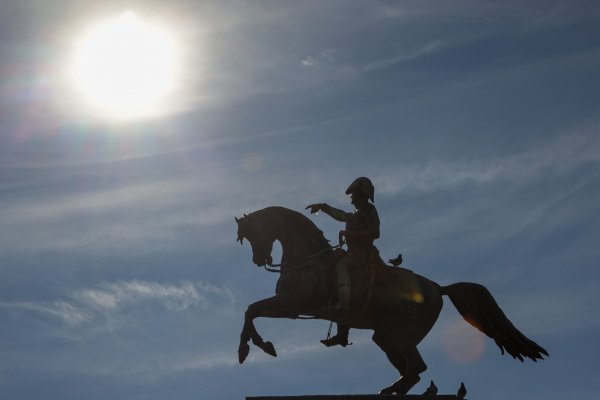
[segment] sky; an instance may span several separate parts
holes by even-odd
[[[406,267],[442,285],[468,280],[485,285],[517,328],[550,352],[548,360],[521,363],[501,353],[492,341],[464,322],[447,298],[439,320],[419,348],[429,368],[411,393],[422,393],[433,379],[442,394],[454,394],[463,381],[470,399],[597,399],[599,384],[600,231],[600,7],[596,1],[429,1],[77,1],[1,0],[0,9],[0,399],[242,399],[246,396],[375,393],[399,377],[372,340],[370,331],[352,330],[349,348],[326,348],[320,344],[330,324],[326,321],[256,320],[258,332],[273,342],[280,356],[272,358],[254,346],[246,363],[238,365],[237,348],[246,305],[273,295],[277,276],[253,266],[250,247],[237,244],[234,217],[276,204],[303,212],[306,205],[322,201],[351,212],[345,189],[358,176],[368,176],[375,185],[375,203],[381,219],[381,237],[376,243],[384,260],[402,253]],[[76,42],[91,23],[128,12],[170,27],[182,57],[176,83],[157,114],[119,121],[91,110],[67,76]],[[332,241],[343,226],[321,214],[310,217]]]

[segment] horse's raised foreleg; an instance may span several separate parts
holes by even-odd
[[[244,325],[241,334],[238,355],[240,364],[244,362],[249,353],[250,349],[248,343],[251,339],[253,344],[260,348],[266,353],[274,357],[278,356],[272,343],[264,340],[258,333],[254,325],[253,320],[258,317],[281,318],[294,318],[298,316],[285,310],[279,297],[275,296],[270,298],[258,301],[249,305],[245,314]]]

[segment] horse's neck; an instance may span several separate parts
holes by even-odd
[[[286,263],[291,262],[298,261],[302,255],[302,251],[301,247],[297,241],[293,239],[291,235],[283,233],[277,236],[282,248],[282,263]]]
[[[298,222],[293,218],[287,217],[285,213],[279,213],[273,218],[271,226],[273,227],[276,240],[280,242],[282,249],[282,263],[290,263],[301,262],[312,256],[323,249],[318,248],[318,242],[311,238],[309,234],[305,233],[306,230],[296,226]]]
[[[310,245],[307,238],[300,237],[291,231],[290,231],[280,233],[277,237],[282,247],[282,263],[298,262],[304,260],[316,251]]]

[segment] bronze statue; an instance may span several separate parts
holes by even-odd
[[[257,266],[273,269],[271,251],[275,239],[281,243],[282,255],[275,296],[250,304],[247,308],[238,351],[239,362],[243,363],[249,353],[249,340],[270,355],[277,356],[272,342],[262,340],[252,321],[258,317],[295,319],[305,317],[333,321],[342,326],[375,330],[372,339],[384,352],[401,376],[394,384],[381,390],[382,394],[405,394],[420,380],[419,376],[427,367],[416,347],[430,330],[436,321],[443,305],[442,296],[447,295],[465,320],[494,340],[501,350],[522,361],[526,358],[536,361],[549,355],[546,350],[525,336],[510,322],[487,289],[480,284],[463,282],[442,286],[407,269],[382,265],[372,268],[351,268],[349,272],[352,284],[348,309],[330,307],[331,301],[337,288],[336,265],[340,258],[338,246],[332,246],[311,220],[296,211],[274,206],[257,211],[236,220],[238,227],[238,241],[248,240],[251,244],[253,261]]]

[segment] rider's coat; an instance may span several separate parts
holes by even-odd
[[[349,253],[361,256],[368,256],[372,250],[374,240],[380,237],[380,222],[376,208],[373,204],[369,203],[352,214],[346,223],[346,238]]]

